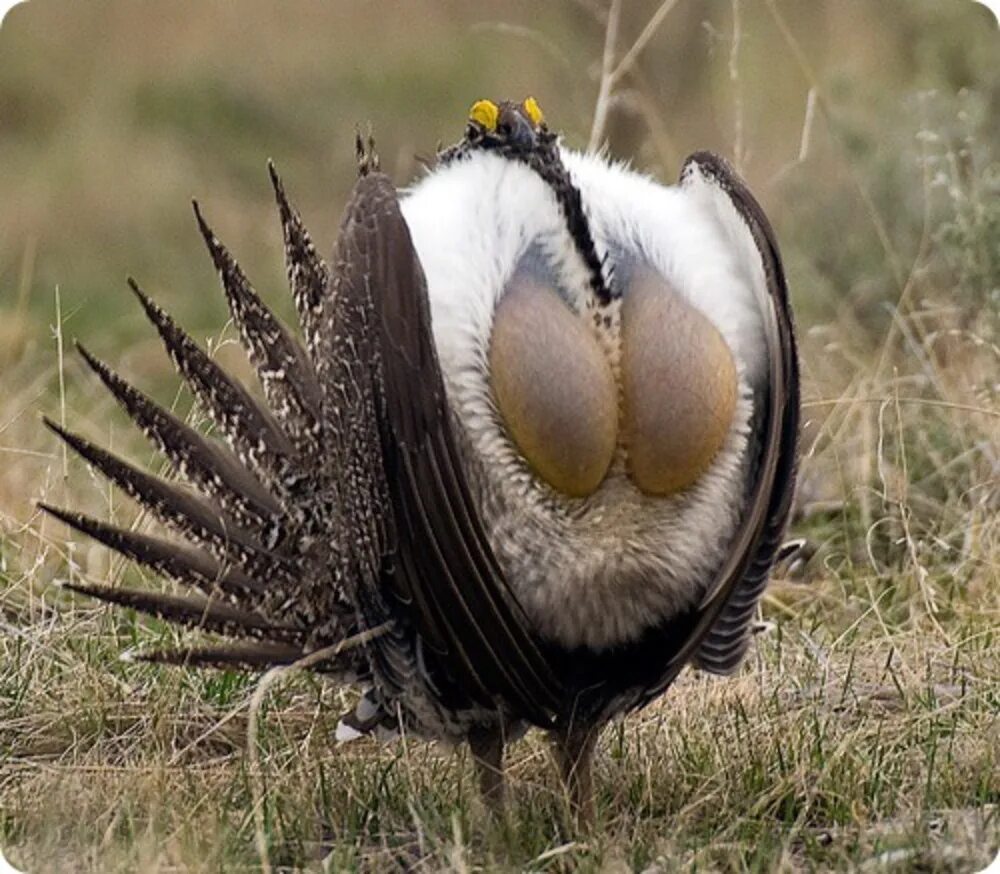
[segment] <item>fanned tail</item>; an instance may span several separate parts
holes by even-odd
[[[365,685],[380,719],[362,719],[353,730],[399,717],[416,721],[425,730],[454,735],[464,729],[447,713],[504,709],[542,725],[551,725],[567,699],[493,555],[468,482],[434,344],[426,282],[393,186],[370,153],[359,156],[360,177],[344,215],[330,268],[319,258],[272,165],[269,169],[282,225],[288,277],[304,336],[304,344],[267,309],[234,259],[195,208],[199,227],[222,282],[232,315],[268,403],[261,403],[227,373],[130,280],[132,287],[178,370],[229,448],[180,422],[87,352],[80,351],[121,406],[193,489],[150,474],[53,423],[47,423],[74,450],[186,541],[182,546],[49,507],[63,522],[196,591],[197,595],[172,595],[76,584],[74,591],[235,640],[147,654],[153,660],[187,664],[261,667],[298,661]]]
[[[229,375],[129,278],[129,283],[178,370],[226,444],[195,429],[155,402],[82,346],[79,353],[124,410],[187,485],[149,473],[49,420],[45,424],[91,465],[184,540],[179,542],[122,528],[76,513],[43,504],[41,509],[128,558],[191,589],[196,595],[176,595],[74,583],[69,590],[238,641],[145,654],[142,658],[171,663],[256,667],[294,662],[305,654],[350,637],[359,630],[359,610],[349,596],[348,572],[362,570],[354,557],[370,535],[360,537],[340,498],[344,480],[336,465],[352,451],[344,448],[351,431],[332,429],[328,422],[349,421],[330,415],[313,356],[265,305],[232,255],[213,233],[196,203],[196,220],[220,278],[235,324],[267,399],[264,405]],[[305,332],[315,335],[330,281],[329,269],[319,258],[273,167],[269,165],[282,224],[290,284]],[[362,675],[366,672],[360,651],[330,658],[320,669]],[[381,545],[369,543],[362,549],[367,557],[380,555]],[[370,558],[363,571],[370,576],[378,558]]]
[[[87,363],[117,400],[119,404],[145,435],[169,460],[174,470],[215,501],[241,525],[251,530],[267,526],[280,514],[280,504],[239,462],[235,455],[224,446],[207,438],[141,393],[78,343],[76,347]]]
[[[208,500],[197,493],[141,470],[73,433],[65,430],[50,420],[45,418],[44,423],[76,452],[159,520],[198,545],[206,548],[219,560],[237,565],[257,579],[294,580],[294,569],[288,562],[269,552]]]
[[[133,609],[182,626],[221,634],[232,637],[258,637],[276,641],[304,641],[303,630],[273,623],[263,616],[220,602],[198,597],[173,595],[105,586],[68,583],[63,586],[72,591],[124,607]]]
[[[282,480],[293,466],[293,446],[276,421],[273,414],[256,401],[245,388],[235,381],[213,360],[161,309],[142,291],[134,280],[128,279],[129,284],[145,310],[147,316],[157,329],[175,366],[193,393],[244,464],[248,465],[268,487],[279,488]]]

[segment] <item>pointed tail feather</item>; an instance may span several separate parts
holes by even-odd
[[[253,637],[282,642],[302,643],[306,635],[300,628],[275,623],[258,614],[235,607],[229,604],[196,597],[173,595],[91,584],[66,583],[63,588],[109,603],[136,610],[179,625],[236,638]]]
[[[310,352],[314,349],[318,321],[330,281],[330,270],[318,253],[298,213],[289,203],[281,180],[273,164],[269,160],[268,169],[279,211],[283,234],[287,276]]]
[[[77,435],[63,429],[45,417],[45,424],[88,462],[165,524],[170,526],[196,544],[203,545],[219,560],[239,566],[249,575],[258,579],[280,581],[294,585],[295,569],[276,556],[260,548],[254,539],[216,508],[199,495],[139,469]]]
[[[194,667],[261,669],[291,664],[303,657],[305,651],[298,646],[261,641],[246,643],[236,643],[211,647],[194,647],[171,650],[156,650],[131,656],[135,661]]]
[[[96,540],[128,558],[161,574],[198,589],[207,595],[214,596],[222,593],[246,607],[255,607],[267,590],[263,584],[250,578],[237,568],[227,568],[209,556],[191,546],[116,527],[79,513],[66,510],[39,502],[39,508],[76,530]]]
[[[314,457],[322,444],[321,395],[312,366],[300,344],[277,319],[255,291],[237,262],[208,226],[196,200],[194,209],[199,228],[221,279],[233,319],[239,330],[245,347],[256,370],[270,407],[280,423],[284,432],[293,442],[301,455]]]
[[[125,411],[151,441],[170,461],[174,469],[207,495],[215,500],[242,525],[255,528],[271,524],[281,511],[280,503],[238,461],[231,453],[220,444],[207,438],[145,396],[77,342],[77,349]]]
[[[219,242],[195,207],[200,227],[222,281],[233,317],[263,386],[268,404],[258,401],[203,350],[129,279],[129,284],[160,335],[176,367],[228,443],[231,451],[165,410],[84,349],[81,353],[122,407],[195,489],[153,475],[49,421],[47,425],[82,457],[188,541],[184,544],[121,529],[69,511],[44,508],[71,526],[137,562],[199,590],[197,597],[74,584],[71,590],[188,626],[233,637],[244,642],[142,654],[142,659],[175,663],[251,667],[293,663],[346,676],[370,676],[372,651],[387,649],[390,682],[414,672],[411,631],[396,626],[383,603],[369,611],[366,600],[380,601],[387,556],[396,545],[382,458],[380,355],[371,290],[347,296],[339,306],[331,272],[319,257],[271,166],[284,235],[289,280],[306,337],[306,348],[265,306],[229,252]],[[368,641],[390,630],[384,646],[368,647]],[[355,258],[349,238],[337,258]],[[351,278],[364,285],[369,277],[357,270]]]
[[[141,303],[148,317],[157,329],[176,367],[239,457],[247,463],[268,484],[281,484],[292,466],[293,447],[272,415],[258,403],[214,361],[162,310],[145,295],[131,278],[129,284]]]

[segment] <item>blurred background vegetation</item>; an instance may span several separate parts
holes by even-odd
[[[998,510],[1000,350],[1000,32],[986,8],[961,0],[624,0],[617,56],[633,44],[656,11],[672,7],[616,89],[607,126],[610,153],[670,182],[688,153],[708,147],[733,159],[765,206],[781,241],[800,329],[806,400],[805,457],[794,532],[810,538],[809,562],[778,576],[764,614],[831,648],[876,626],[878,635],[938,641],[945,663],[975,662],[980,676],[1000,619]],[[422,172],[420,160],[461,135],[468,106],[477,98],[535,96],[569,145],[583,148],[589,139],[608,13],[603,0],[396,2],[32,0],[10,12],[0,33],[0,616],[13,629],[36,629],[50,618],[49,604],[66,604],[49,583],[68,572],[108,580],[122,571],[100,548],[66,539],[65,529],[41,519],[32,503],[39,498],[126,514],[101,483],[64,455],[38,421],[40,411],[68,419],[88,436],[138,451],[141,444],[69,348],[74,336],[163,399],[177,383],[123,281],[130,273],[198,338],[210,338],[230,364],[225,305],[190,212],[192,195],[267,299],[288,315],[279,230],[264,164],[273,157],[317,242],[329,249],[354,172],[354,130],[373,128],[384,166],[402,188]],[[58,637],[49,655],[26,657],[16,634],[5,638],[0,708],[31,714],[44,756],[58,747],[70,711],[110,694],[103,673],[136,677],[109,663],[118,649],[148,633],[88,610],[90,637]],[[921,797],[927,806],[998,800],[995,751],[958,745],[956,779]],[[226,679],[156,687],[171,707],[223,705],[246,686]],[[895,811],[877,786],[844,803],[855,817]],[[0,798],[0,828],[10,828],[2,799],[36,797],[47,778],[30,776]],[[0,735],[16,746],[25,727],[11,716]],[[892,798],[918,778],[904,762]],[[966,726],[969,738],[982,734],[975,707]],[[849,799],[860,782],[832,788]],[[87,689],[73,705],[73,682]]]

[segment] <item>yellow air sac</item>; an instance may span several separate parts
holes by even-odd
[[[509,435],[531,468],[554,489],[574,498],[594,493],[606,474],[615,449],[617,437],[617,390],[609,364],[594,336],[551,287],[526,276],[514,277],[495,313],[489,354],[491,379],[496,403]]]
[[[723,444],[731,426],[737,398],[738,380],[735,363],[728,345],[712,322],[687,302],[662,278],[649,271],[638,274],[624,294],[622,314],[622,342],[623,433],[630,475],[637,488],[651,495],[670,495],[692,484],[704,473]]]

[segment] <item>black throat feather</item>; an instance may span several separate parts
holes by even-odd
[[[536,173],[553,192],[564,218],[569,233],[589,275],[589,285],[600,306],[608,306],[617,296],[612,289],[610,278],[605,276],[604,264],[597,253],[589,222],[583,206],[582,197],[560,155],[557,136],[542,123],[536,126],[527,142],[492,131],[487,131],[471,120],[460,142],[438,152],[438,162],[445,165],[465,158],[478,151],[492,151],[506,158],[520,162]]]

